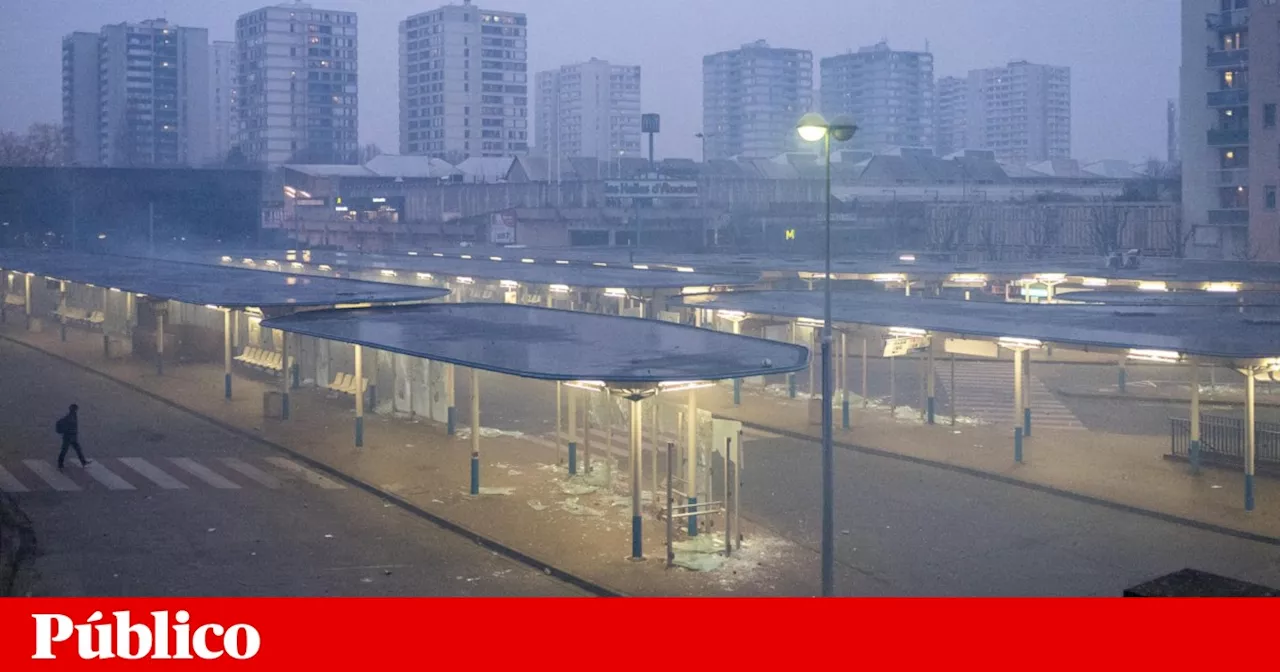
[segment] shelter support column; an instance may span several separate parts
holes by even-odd
[[[686,426],[686,502],[692,512],[697,503],[697,417],[697,390],[689,390]],[[697,515],[692,513],[688,518],[688,536],[697,536]]]
[[[848,396],[848,360],[847,333],[842,331],[841,334],[841,366],[840,370],[842,419],[842,427],[846,430],[850,429],[851,423],[850,410]]]
[[[224,395],[227,400],[232,399],[232,312],[229,308],[223,310],[224,321]]]
[[[452,364],[445,364],[445,385],[448,399],[447,412],[447,434],[453,437],[456,433],[456,379],[455,366]]]
[[[470,402],[471,409],[470,418],[471,434],[470,438],[471,448],[470,473],[470,494],[479,495],[480,471],[480,405],[479,372],[476,368],[471,369]]]
[[[1200,365],[1198,360],[1191,359],[1191,394],[1189,458],[1193,472],[1198,474],[1200,463],[1201,434],[1200,415],[1200,396],[1199,369]]]
[[[1254,494],[1254,485],[1256,453],[1256,439],[1255,390],[1256,370],[1251,366],[1245,370],[1247,375],[1246,388],[1246,418],[1245,475],[1244,498],[1246,511],[1253,511],[1255,507]]]
[[[1023,428],[1020,422],[1022,416],[1023,394],[1023,376],[1022,372],[1024,351],[1020,348],[1013,351],[1014,363],[1014,408],[1013,421],[1015,425],[1015,461],[1021,464],[1023,455]]]
[[[355,444],[357,448],[364,447],[364,401],[363,366],[363,347],[357,344],[353,346],[355,372],[354,376],[356,389],[355,398],[356,409],[355,430]]]
[[[936,383],[935,356],[932,338],[931,338],[927,353],[926,377],[927,407],[927,421],[929,425],[935,425],[935,405]]]
[[[282,331],[281,336],[281,367],[280,380],[282,400],[282,405],[281,418],[287,421],[290,417],[290,380],[291,376],[290,355],[290,333]]]
[[[1126,359],[1122,356],[1118,365],[1118,391],[1122,394],[1126,393],[1127,379]]]
[[[378,351],[375,349],[372,353],[372,374],[370,375],[369,392],[369,407],[373,412],[377,413],[377,385],[379,369],[378,356]]]
[[[165,315],[167,311],[167,303],[158,301],[152,304],[155,308],[156,320],[156,367],[157,375],[163,376],[164,344],[164,333]]]
[[[24,310],[26,318],[27,327],[29,330],[33,328],[32,319],[32,307],[31,274],[28,273],[24,275]]]
[[[67,294],[67,285],[66,281],[59,281],[59,318],[60,340],[66,342],[67,325],[66,322]]]
[[[734,406],[741,406],[741,400],[742,386],[743,382],[741,378],[733,378],[733,400]],[[732,333],[736,335],[741,335],[741,324],[739,320],[732,320]]]
[[[631,560],[643,560],[642,547],[642,499],[641,495],[642,485],[642,419],[643,402],[641,398],[633,398],[630,408],[630,445],[631,475],[630,479],[632,511],[632,549]]]
[[[862,406],[864,409],[868,407],[868,374],[869,376],[868,365],[869,361],[868,356],[868,338],[864,336],[862,340],[861,363],[861,388]]]
[[[789,399],[795,399],[797,396],[796,374],[793,372],[787,374],[788,388]],[[792,321],[789,326],[792,344],[797,344],[797,333],[796,322]],[[810,361],[810,366],[812,365]]]
[[[568,415],[568,466],[570,475],[576,475],[577,471],[577,430],[578,424],[577,403],[577,398],[572,387],[569,387],[567,393]]]

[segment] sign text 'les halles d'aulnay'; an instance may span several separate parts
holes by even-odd
[[[629,180],[631,181],[609,181],[605,183],[606,196],[644,198],[654,197],[661,198],[695,198],[700,194],[697,181]]]

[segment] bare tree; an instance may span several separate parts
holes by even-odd
[[[19,166],[60,166],[65,160],[65,141],[61,127],[57,124],[35,123],[23,134],[12,132],[0,132],[0,165]]]
[[[1050,248],[1059,244],[1063,227],[1062,220],[1062,212],[1060,208],[1041,205],[1031,206],[1030,224],[1027,228],[1026,241],[1026,257],[1032,259],[1043,259]]]
[[[1088,207],[1090,240],[1094,244],[1095,252],[1101,256],[1106,256],[1119,248],[1128,224],[1127,210],[1114,204],[1104,203],[1099,203]]]

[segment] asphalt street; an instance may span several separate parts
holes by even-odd
[[[0,340],[0,488],[12,493],[33,523],[38,541],[38,593],[61,596],[371,596],[578,595],[576,589],[482,548],[363,491],[348,486],[267,447],[229,433],[199,419],[32,350]],[[81,442],[92,464],[82,469],[72,452],[62,473],[56,467],[59,438],[52,427],[71,402],[80,406]]]

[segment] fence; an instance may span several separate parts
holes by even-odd
[[[1244,419],[1201,414],[1200,458],[1204,463],[1243,466],[1246,439],[1245,434],[1245,423]],[[1280,423],[1255,422],[1256,465],[1272,465],[1280,470]],[[1190,454],[1191,424],[1188,418],[1171,418],[1171,452],[1174,457],[1189,458]]]

